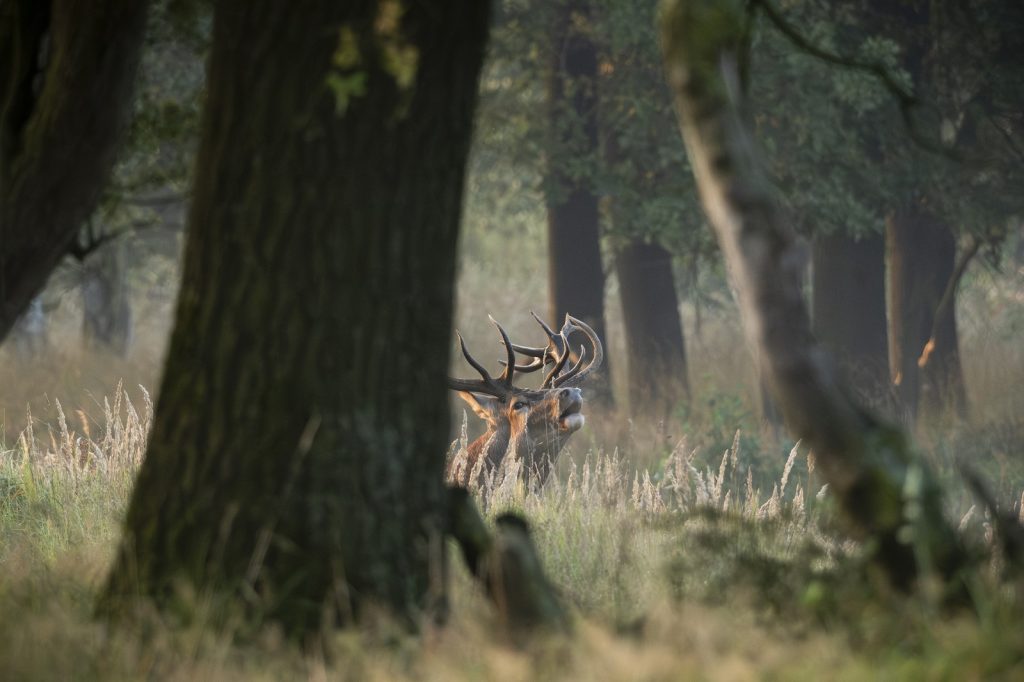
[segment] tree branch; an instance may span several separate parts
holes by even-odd
[[[903,122],[912,141],[924,150],[962,164],[967,160],[963,154],[930,138],[919,131],[913,117],[914,110],[922,106],[921,101],[911,92],[902,86],[897,79],[882,62],[862,60],[833,53],[815,44],[784,18],[769,0],[752,0],[753,5],[760,9],[779,32],[800,50],[820,60],[855,71],[863,72],[873,76],[880,81],[885,89],[896,98]]]
[[[67,253],[81,263],[90,255],[95,252],[108,243],[116,239],[125,234],[125,232],[110,232],[98,233],[95,227],[95,223],[91,220],[86,223],[84,240],[75,239],[70,246]]]
[[[158,220],[137,220],[130,223],[124,228],[114,232],[105,232],[101,234],[97,234],[91,221],[87,222],[85,239],[84,241],[76,239],[69,247],[67,253],[79,262],[83,262],[86,258],[111,242],[119,238],[146,231],[160,228],[169,227],[172,231],[179,228],[180,224],[166,222]]]
[[[184,203],[190,199],[190,194],[183,192],[174,192],[170,194],[142,196],[134,196],[123,199],[122,203],[132,206],[147,208],[162,207],[175,204]]]

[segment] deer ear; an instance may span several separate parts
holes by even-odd
[[[496,424],[500,411],[500,402],[497,398],[460,391],[458,394],[460,398],[468,404],[475,414],[490,424]]]

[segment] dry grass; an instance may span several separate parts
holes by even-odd
[[[528,493],[515,476],[486,483],[491,513],[518,508],[529,517],[548,572],[576,616],[576,636],[522,651],[502,644],[490,610],[470,577],[456,570],[452,584],[453,619],[447,628],[411,637],[386,626],[336,633],[318,650],[299,650],[271,627],[256,637],[241,637],[229,626],[212,627],[200,616],[188,627],[173,627],[154,616],[145,633],[108,630],[91,618],[93,600],[108,568],[152,413],[149,397],[138,385],[155,386],[170,306],[164,296],[158,312],[150,315],[128,360],[92,355],[78,349],[74,306],[57,322],[52,352],[29,363],[0,350],[0,422],[6,425],[0,444],[0,670],[0,680],[88,679],[612,679],[1008,679],[1024,676],[1024,629],[1020,628],[1022,586],[980,576],[973,597],[980,617],[939,613],[928,600],[885,594],[860,571],[858,547],[833,529],[829,499],[805,452],[777,435],[762,433],[754,416],[752,367],[731,310],[704,319],[697,337],[692,312],[684,307],[694,404],[668,423],[648,424],[616,410],[603,415],[589,405],[587,427],[570,442],[550,483],[539,493]],[[973,409],[973,422],[920,434],[926,457],[949,478],[951,513],[966,531],[990,540],[989,519],[954,482],[951,463],[957,456],[976,462],[1010,509],[1022,514],[1024,361],[1019,341],[1024,308],[1017,283],[978,277],[962,297],[963,357]],[[485,315],[492,312],[515,337],[530,342],[538,334],[528,310],[542,311],[545,284],[539,268],[483,264],[463,264],[457,324],[480,359],[495,362],[498,340]],[[618,306],[610,304],[608,346],[616,386],[623,386],[624,348]]]
[[[145,633],[108,630],[91,618],[92,601],[107,569],[134,473],[142,455],[153,406],[143,391],[134,402],[123,389],[105,404],[99,425],[70,422],[54,400],[58,417],[51,427],[34,424],[0,455],[0,613],[0,679],[459,679],[760,679],[765,677],[858,679],[882,677],[976,678],[1021,672],[1024,632],[1007,624],[1018,615],[1016,590],[981,591],[984,618],[938,618],[928,601],[876,595],[857,569],[858,547],[834,535],[822,514],[829,501],[805,452],[793,447],[776,479],[757,480],[738,436],[713,464],[700,464],[698,451],[679,440],[656,470],[635,467],[630,450],[576,449],[542,491],[530,493],[513,478],[488,482],[491,510],[520,509],[528,515],[550,576],[576,615],[577,631],[572,639],[546,641],[524,651],[503,645],[487,605],[470,577],[457,570],[453,582],[454,617],[448,627],[411,638],[382,623],[365,631],[340,631],[314,650],[299,650],[271,627],[255,637],[239,638],[231,626],[209,626],[201,615],[187,627],[173,627],[154,616]],[[983,522],[982,515],[975,511],[966,523]]]

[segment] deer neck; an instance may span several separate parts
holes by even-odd
[[[572,432],[562,431],[558,429],[536,429],[532,431],[527,427],[510,438],[508,450],[518,461],[522,462],[524,476],[534,480],[537,485],[543,485],[551,471],[552,466]]]

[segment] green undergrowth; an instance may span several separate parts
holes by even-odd
[[[297,647],[269,625],[253,636],[200,614],[183,627],[153,614],[142,629],[112,630],[92,618],[93,603],[111,559],[133,476],[141,459],[152,408],[145,396],[133,404],[123,392],[105,408],[104,423],[88,434],[78,432],[61,417],[52,425],[37,424],[0,453],[0,680],[95,679],[508,679],[1011,679],[1024,674],[1021,584],[1003,579],[998,560],[971,579],[971,608],[952,611],[929,598],[927,589],[912,597],[891,592],[862,565],[860,547],[836,529],[828,493],[806,452],[792,447],[765,477],[753,464],[740,436],[715,459],[679,441],[650,469],[635,466],[649,455],[578,447],[541,493],[530,493],[514,479],[489,481],[480,493],[488,499],[488,516],[513,508],[529,517],[548,574],[575,615],[575,635],[567,640],[545,640],[523,650],[504,644],[495,617],[474,582],[457,561],[452,578],[452,618],[444,629],[425,624],[419,636],[405,634],[381,617],[360,631],[338,631],[315,646]],[[962,527],[984,544],[990,530],[983,511],[965,512]]]

